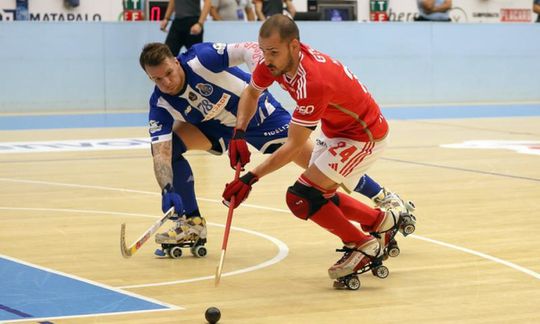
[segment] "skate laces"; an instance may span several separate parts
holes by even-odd
[[[185,217],[181,217],[174,221],[174,225],[170,228],[168,232],[173,232],[177,235],[185,231],[188,227],[188,223]]]
[[[398,230],[399,226],[400,218],[399,213],[396,217],[396,214],[390,209],[386,211],[389,212],[393,220],[394,224],[393,226],[385,230],[376,232],[370,232],[371,235],[379,239],[381,238],[381,234],[385,234],[389,232],[394,232]]]
[[[336,249],[336,252],[344,252],[344,254],[336,263],[336,265],[338,265],[342,263],[348,259],[351,254],[355,251],[360,251],[355,249],[347,247],[348,246],[344,246],[340,249]]]

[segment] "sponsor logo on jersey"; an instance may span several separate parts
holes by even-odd
[[[190,91],[188,95],[189,100],[192,101],[196,101],[198,97],[195,92]]]
[[[313,113],[314,109],[315,109],[313,105],[307,105],[305,106],[297,106],[296,109],[297,110],[299,114],[304,115],[308,115]]]
[[[224,43],[215,43],[212,45],[215,50],[216,50],[218,54],[223,55],[226,48],[226,44]]]
[[[213,92],[213,88],[211,84],[203,83],[198,83],[196,86],[196,87],[203,96],[210,96]]]
[[[154,120],[150,120],[149,123],[149,131],[152,135],[153,134],[162,130],[162,126],[159,122],[159,121]]]
[[[210,110],[206,111],[206,115],[203,121],[206,121],[212,119],[218,115],[226,106],[228,102],[231,97],[228,93],[224,93],[223,94],[219,101],[215,104],[214,104]]]
[[[273,136],[287,131],[289,127],[289,124],[285,124],[287,125],[284,125],[271,131],[266,131],[262,134],[265,136]]]
[[[444,144],[439,146],[444,148],[465,149],[503,149],[512,150],[518,153],[536,155],[540,155],[540,141],[511,141],[489,140],[475,140],[454,144]]]

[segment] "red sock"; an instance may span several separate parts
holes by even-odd
[[[310,219],[322,227],[341,238],[344,243],[355,243],[359,245],[371,239],[350,222],[343,214],[339,207],[331,202],[328,202],[318,210],[315,214],[310,217]]]
[[[335,192],[339,199],[339,207],[342,211],[344,215],[347,219],[355,221],[363,225],[363,227],[371,227],[377,222],[380,217],[381,211],[377,209],[372,208],[346,194],[339,192]]]

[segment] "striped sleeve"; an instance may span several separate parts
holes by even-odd
[[[250,83],[254,88],[260,91],[263,91],[269,87],[275,80],[275,79],[270,72],[264,63],[264,60],[261,60],[257,65],[252,75]]]
[[[317,82],[318,83],[306,83],[301,87],[304,92],[297,100],[297,105],[292,115],[291,122],[304,127],[313,127],[317,126],[328,104],[328,103],[324,96],[324,89],[318,85],[322,84]],[[296,93],[300,94],[300,85]]]

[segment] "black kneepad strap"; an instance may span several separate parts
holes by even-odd
[[[286,196],[287,205],[294,215],[300,219],[307,220],[328,202],[328,199],[323,197],[322,192],[312,187],[307,186],[297,182],[293,186],[289,187]]]

